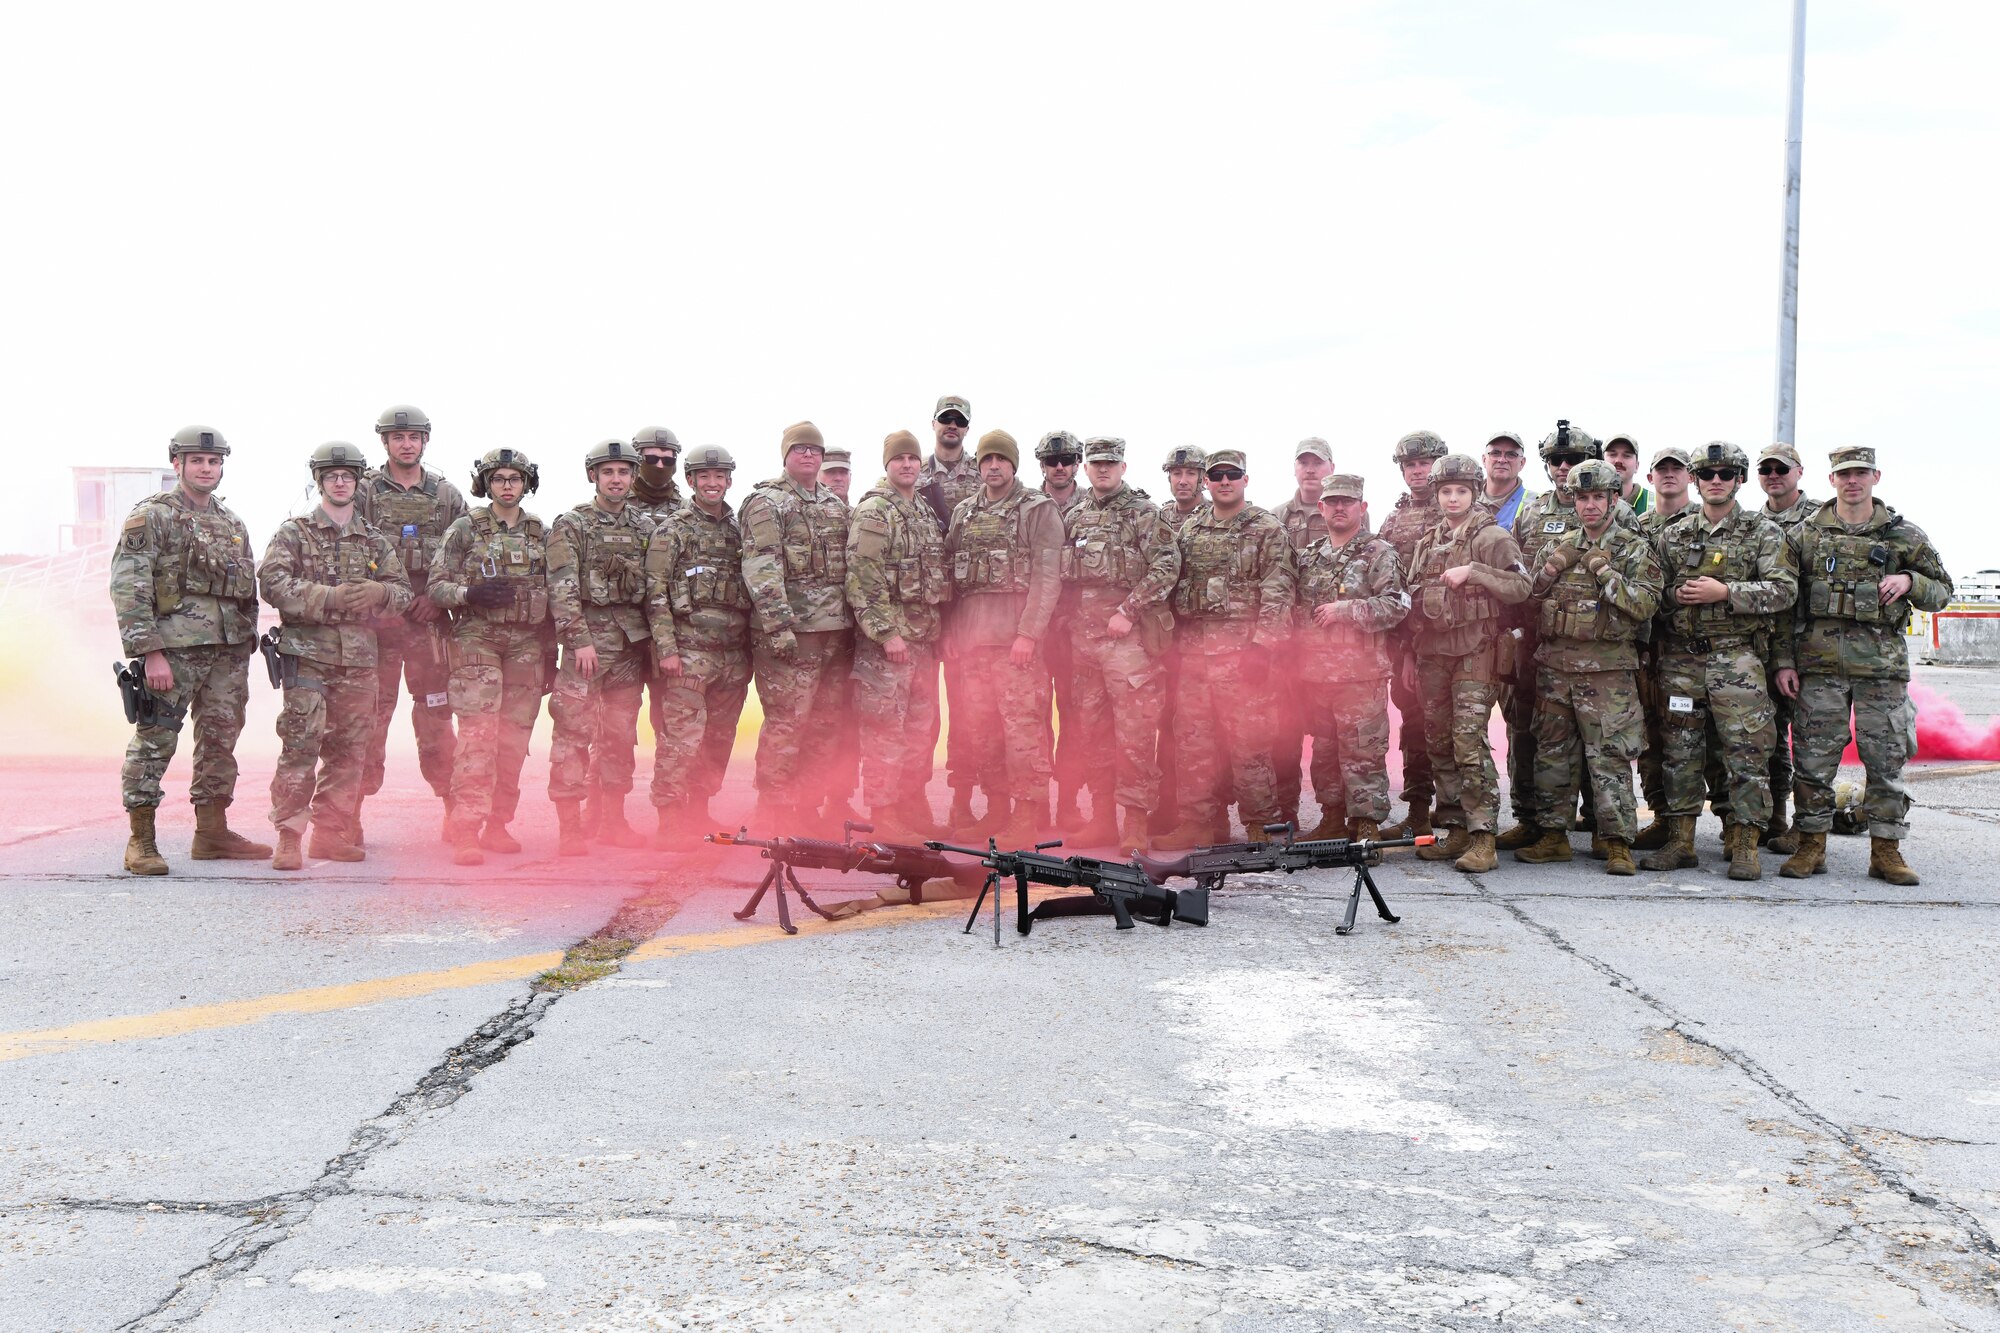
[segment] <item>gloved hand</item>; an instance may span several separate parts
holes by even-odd
[[[1576,563],[1581,553],[1579,547],[1570,543],[1558,543],[1549,550],[1544,566],[1553,574],[1560,575]]]
[[[480,583],[467,588],[466,603],[470,606],[489,609],[510,606],[514,600],[512,588],[502,583]]]
[[[1601,576],[1602,572],[1610,563],[1608,554],[1601,550],[1594,549],[1584,559],[1585,567],[1594,576]]]
[[[1243,651],[1240,663],[1240,673],[1244,682],[1253,687],[1262,687],[1268,683],[1271,671],[1270,650],[1262,645],[1252,644]]]
[[[372,612],[385,606],[388,599],[387,586],[380,582],[372,580],[366,582],[344,585],[358,590],[360,597],[360,604],[358,609],[364,612]]]
[[[796,633],[789,629],[785,629],[767,636],[765,642],[766,650],[773,656],[782,661],[791,662],[796,660],[799,649]]]

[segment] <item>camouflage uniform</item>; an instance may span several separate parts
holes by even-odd
[[[308,514],[283,521],[265,551],[259,574],[263,599],[280,612],[279,654],[297,660],[286,664],[283,707],[276,726],[282,749],[271,783],[271,823],[279,830],[303,834],[310,818],[324,828],[348,830],[350,814],[360,801],[378,708],[379,629],[367,612],[345,612],[333,601],[338,585],[375,581],[384,584],[388,595],[377,617],[398,617],[413,601],[403,555],[356,511],[345,524],[335,525],[321,506]]]
[[[1080,707],[1075,695],[1076,668],[1073,659],[1070,625],[1071,601],[1066,588],[1060,598],[1041,647],[1049,670],[1054,706],[1054,720],[1051,726],[1052,772],[1059,789],[1071,803],[1086,777],[1086,761],[1079,746],[1083,735],[1078,721]],[[1059,521],[1064,521],[1081,504],[1090,487],[1078,483],[1065,500],[1052,496],[1044,485],[1035,489],[1055,505]]]
[[[1781,664],[1779,658],[1787,637],[1782,628],[1772,639],[1772,655],[1766,658],[1768,688],[1774,711],[1774,746],[1769,768],[1769,779],[1774,805],[1780,804],[1793,793],[1795,781],[1794,760],[1795,737],[1794,730],[1798,708],[1797,701],[1786,697],[1776,688],[1775,674]],[[1814,516],[1823,503],[1800,495],[1793,505],[1782,511],[1773,510],[1768,501],[1759,512],[1778,525],[1797,555],[1796,537],[1800,525]],[[1801,576],[1807,567],[1800,565]]]
[[[546,531],[540,519],[524,511],[516,527],[502,527],[487,504],[452,523],[430,568],[427,595],[438,605],[454,612],[452,635],[448,648],[450,705],[460,724],[449,797],[453,839],[462,839],[486,821],[506,825],[518,809],[520,771],[551,672],[554,641],[550,635]],[[469,588],[488,583],[502,583],[513,594],[510,604],[489,608],[467,604]]]
[[[181,485],[139,503],[126,520],[111,562],[109,586],[124,653],[131,658],[162,650],[173,672],[174,685],[159,701],[195,726],[191,797],[196,806],[231,803],[238,770],[233,748],[243,727],[248,693],[248,661],[253,649],[257,617],[255,566],[245,525],[212,494],[206,507],[196,507]],[[125,809],[151,809],[161,803],[163,777],[177,749],[182,721],[140,726],[128,746],[120,775]]]
[[[552,801],[581,800],[596,787],[609,797],[621,798],[633,788],[637,721],[652,639],[644,612],[647,590],[644,562],[651,521],[626,505],[613,514],[594,501],[579,505],[555,519],[547,542],[548,596],[556,636],[564,650],[549,704],[553,722],[548,793]],[[597,656],[596,673],[587,681],[576,668],[574,653],[593,646]]]
[[[934,453],[922,463],[916,489],[937,514],[941,530],[947,530],[957,506],[980,490],[981,482],[969,447],[954,463],[942,463]],[[932,725],[930,750],[934,754],[940,731],[945,729],[947,783],[961,795],[976,784],[967,757],[961,752],[962,732],[944,728],[945,715],[964,708],[959,662],[949,653],[942,654],[943,706]]]
[[[816,809],[827,792],[851,666],[851,622],[845,599],[848,505],[818,482],[808,491],[782,476],[760,483],[743,502],[739,514],[743,535],[742,573],[754,608],[753,665],[764,718],[757,749],[755,782],[762,800]]]
[[[1096,820],[1107,817],[1113,805],[1146,811],[1158,803],[1160,775],[1155,754],[1167,676],[1162,658],[1174,630],[1168,600],[1179,577],[1180,555],[1175,532],[1145,493],[1122,483],[1108,498],[1087,487],[1083,500],[1065,512],[1061,571],[1070,603],[1068,635],[1075,668],[1074,729]],[[1124,615],[1134,628],[1121,638],[1109,634],[1111,616]]]
[[[646,552],[647,612],[656,659],[680,657],[680,675],[655,674],[653,688],[660,708],[650,802],[662,809],[689,800],[704,802],[718,792],[730,758],[751,675],[749,644],[750,595],[742,577],[742,536],[735,516],[726,508],[716,517],[691,503],[669,514],[655,529]]]
[[[1160,774],[1160,795],[1158,805],[1148,823],[1152,832],[1163,833],[1171,829],[1177,821],[1179,801],[1179,779],[1174,717],[1175,702],[1179,689],[1180,657],[1177,644],[1171,638],[1161,658],[1165,673],[1156,752],[1156,766]],[[1161,517],[1175,537],[1177,549],[1179,533],[1206,502],[1198,501],[1194,507],[1183,512],[1172,498],[1160,507]],[[1188,447],[1173,452],[1164,470],[1170,471],[1176,460],[1199,460],[1201,454]]]
[[[1414,636],[1420,618],[1407,615],[1388,635],[1386,646],[1391,664],[1389,690],[1400,720],[1398,742],[1402,765],[1402,785],[1399,797],[1413,809],[1430,807],[1436,791],[1425,729],[1423,701],[1414,686]],[[1442,518],[1431,487],[1399,497],[1389,517],[1381,524],[1378,536],[1396,551],[1402,579],[1407,586],[1412,573],[1411,560],[1420,539]]]
[[[1908,696],[1909,664],[1904,633],[1912,608],[1935,612],[1950,604],[1954,584],[1924,532],[1877,499],[1867,520],[1851,528],[1841,521],[1834,501],[1829,500],[1809,519],[1793,527],[1788,547],[1805,583],[1776,657],[1779,668],[1795,668],[1800,678],[1796,720],[1798,826],[1802,833],[1826,833],[1833,824],[1833,784],[1850,731],[1867,774],[1863,805],[1871,838],[1898,841],[1908,836],[1909,793],[1901,778],[1903,766],[1915,753],[1915,709]],[[1879,601],[1879,582],[1898,573],[1911,576],[1910,593],[1885,608]],[[1835,451],[1835,467],[1840,467],[1847,451]]]
[[[455,745],[449,701],[442,625],[378,616],[375,627],[377,674],[376,712],[366,747],[363,795],[373,795],[384,785],[387,738],[402,685],[407,682],[421,774],[440,798],[448,791]],[[426,468],[418,486],[406,488],[392,480],[385,469],[370,469],[356,489],[355,508],[392,546],[415,596],[424,596],[430,567],[446,529],[469,511],[464,497],[451,482]]]
[[[847,536],[846,600],[858,626],[853,673],[860,732],[864,802],[875,812],[922,799],[931,774],[937,724],[937,659],[942,627],[942,605],[951,595],[944,534],[932,509],[920,496],[905,500],[886,479],[867,492],[854,508]],[[909,651],[905,663],[891,662],[881,644],[900,635]]]
[[[1308,706],[1298,668],[1298,659],[1289,652],[1281,654],[1274,673],[1274,693],[1277,703],[1273,763],[1279,809],[1284,818],[1292,818],[1297,812],[1302,783],[1308,727],[1306,714]],[[1285,531],[1296,564],[1306,550],[1328,534],[1316,501],[1306,501],[1297,492],[1269,512]]]
[[[1658,688],[1659,643],[1665,632],[1655,621],[1640,648],[1641,662],[1637,677],[1645,729],[1644,744],[1636,765],[1644,801],[1657,819],[1666,808],[1664,765],[1665,732],[1664,727],[1665,701]],[[1662,551],[1666,528],[1690,513],[1699,512],[1698,502],[1667,516],[1655,506],[1640,518],[1640,531],[1653,544],[1656,561]],[[1726,801],[1718,778],[1719,765],[1710,763],[1710,796]],[[1669,606],[1663,585],[1661,602],[1655,616],[1663,615]]]
[[[1382,822],[1390,811],[1385,759],[1389,743],[1388,690],[1392,666],[1389,632],[1405,620],[1410,608],[1394,546],[1362,530],[1336,548],[1330,534],[1317,539],[1299,558],[1297,635],[1299,670],[1307,721],[1313,741],[1312,777],[1316,801],[1326,810],[1343,812],[1349,819]],[[1322,628],[1314,620],[1314,609],[1330,603],[1339,608],[1335,624]]]

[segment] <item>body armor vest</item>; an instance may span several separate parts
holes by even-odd
[[[755,489],[768,502],[779,524],[787,585],[799,589],[819,587],[844,588],[846,570],[844,505],[804,504],[794,488],[783,481],[762,483]]]
[[[956,587],[967,592],[1026,592],[1030,586],[1033,568],[1033,554],[1027,544],[1020,517],[1035,493],[1023,489],[993,507],[974,502],[961,531],[953,559],[952,579]]]
[[[563,526],[583,547],[576,552],[579,594],[583,604],[597,606],[642,605],[646,594],[643,564],[647,532],[634,517],[622,513],[614,523],[600,523],[594,503],[576,507],[577,522]]]
[[[358,525],[358,530],[342,534],[312,519],[295,520],[300,558],[299,577],[305,582],[326,585],[367,582],[376,576],[370,530],[365,525]],[[347,614],[328,604],[324,618],[324,623],[338,623],[350,620],[366,620],[370,613]]]
[[[1439,632],[1494,621],[1500,606],[1485,588],[1469,581],[1458,589],[1447,588],[1440,580],[1445,570],[1472,562],[1471,549],[1476,534],[1495,524],[1490,515],[1476,508],[1462,529],[1441,539],[1436,528],[1420,539],[1412,555],[1410,582],[1418,588],[1418,610],[1432,631]]]
[[[666,519],[659,532],[664,537],[670,524],[676,539],[673,543],[674,563],[666,572],[667,599],[675,621],[675,635],[683,647],[721,651],[741,649],[746,641],[751,601],[741,572],[742,534],[733,517],[715,521],[691,506]]]
[[[904,604],[940,605],[950,599],[951,583],[947,568],[943,535],[929,506],[920,499],[898,507],[893,499],[889,504],[903,521],[893,527],[891,541],[883,559],[887,590],[892,601]]]
[[[1145,575],[1147,566],[1140,548],[1145,528],[1151,526],[1152,514],[1138,504],[1103,506],[1088,503],[1077,506],[1070,514],[1068,540],[1062,552],[1060,566],[1061,578],[1085,588],[1112,587],[1128,593]]]
[[[212,501],[206,510],[197,511],[173,505],[162,506],[171,519],[164,525],[167,548],[157,553],[154,565],[154,604],[157,615],[171,615],[187,598],[201,596],[255,604],[256,594],[254,562],[239,524]],[[169,493],[163,493],[154,500],[165,501]]]
[[[1895,625],[1900,629],[1911,613],[1907,597],[1887,608],[1880,605],[1880,580],[1904,570],[1896,546],[1885,540],[1903,520],[1898,516],[1885,525],[1856,534],[1810,522],[1801,529],[1801,578],[1806,581],[1804,595],[1809,613],[1816,618],[1839,618],[1870,625]]]
[[[505,530],[494,520],[490,508],[480,508],[468,515],[476,540],[467,553],[462,580],[468,585],[501,583],[509,586],[515,596],[512,605],[492,608],[466,607],[459,612],[503,623],[539,625],[548,618],[546,547],[544,527],[539,519],[528,515],[519,527]]]
[[[1375,653],[1384,633],[1344,619],[1325,629],[1313,623],[1312,610],[1321,604],[1369,599],[1368,568],[1377,538],[1358,532],[1344,547],[1334,548],[1330,538],[1326,539],[1327,556],[1321,559],[1317,542],[1300,559],[1299,633],[1317,646],[1337,652],[1352,650]]]
[[[1553,492],[1534,503],[1525,520],[1519,524],[1518,541],[1523,551],[1524,561],[1531,571],[1540,564],[1540,553],[1554,543],[1582,531],[1582,524],[1573,508],[1559,507]]]
[[[1755,548],[1748,530],[1733,517],[1721,527],[1711,532],[1692,516],[1664,530],[1662,540],[1677,581],[1668,588],[1669,598],[1673,587],[1703,575],[1731,585],[1756,579]],[[1726,600],[1692,607],[1669,601],[1668,623],[1671,635],[1679,638],[1746,639],[1768,628],[1772,619],[1769,615],[1737,613]]]
[[[1633,642],[1643,637],[1644,625],[1621,613],[1604,597],[1597,577],[1580,561],[1566,569],[1540,601],[1539,633],[1542,638],[1613,642]]]
[[[1193,619],[1252,619],[1258,614],[1266,540],[1285,540],[1282,528],[1274,524],[1262,531],[1234,526],[1216,527],[1204,524],[1182,529],[1182,573],[1174,593],[1174,609],[1178,616]]]
[[[446,509],[436,494],[437,482],[427,474],[418,488],[406,490],[373,481],[369,504],[372,523],[397,552],[414,587],[421,589],[427,580],[429,566],[449,525]]]

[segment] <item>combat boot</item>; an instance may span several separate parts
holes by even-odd
[[[1213,844],[1212,828],[1210,822],[1187,816],[1168,832],[1154,839],[1153,843],[1155,850],[1186,850]]]
[[[226,803],[211,802],[195,805],[196,829],[190,852],[191,859],[261,860],[273,855],[270,845],[253,842],[229,829],[226,822]]]
[[[839,831],[844,823],[863,823],[868,822],[846,797],[830,797],[824,799],[819,812],[820,817],[830,830]]]
[[[1455,869],[1467,873],[1481,873],[1493,871],[1498,865],[1495,835],[1490,831],[1477,831],[1469,834],[1466,849],[1453,863]]]
[[[1524,820],[1499,834],[1495,839],[1496,850],[1518,851],[1538,844],[1546,838],[1548,832],[1535,823]]]
[[[282,829],[279,833],[279,843],[271,861],[272,869],[284,871],[296,871],[301,869],[303,864],[300,835],[296,830]]]
[[[155,828],[156,807],[136,807],[128,809],[130,832],[123,862],[126,872],[137,875],[165,875],[169,873],[168,864],[157,848]]]
[[[1895,886],[1914,887],[1920,883],[1919,877],[1901,857],[1899,840],[1872,836],[1868,873],[1869,877],[1883,880]]]
[[[927,797],[919,793],[899,800],[890,807],[890,811],[901,825],[915,833],[918,841],[939,837],[944,830],[939,829]]]
[[[1378,841],[1382,836],[1377,821],[1363,818],[1351,821],[1347,836],[1354,841]]]
[[[1048,809],[1045,802],[1032,800],[1013,801],[1011,814],[993,835],[1001,849],[1015,850],[1032,848],[1036,842],[1045,840],[1048,822]]]
[[[1650,822],[1640,830],[1629,846],[1632,850],[1653,851],[1664,847],[1670,836],[1669,820],[1656,813]]]
[[[1592,859],[1603,861],[1608,859],[1608,845],[1611,840],[1600,833],[1593,832],[1589,851],[1589,855]]]
[[[602,809],[600,829],[598,840],[605,845],[618,848],[638,848],[644,846],[644,838],[628,823],[624,807],[625,793],[604,793],[600,799]]]
[[[601,827],[603,809],[602,792],[593,784],[581,802],[579,810],[579,823],[584,837],[588,840],[596,839]]]
[[[1381,830],[1381,837],[1385,839],[1428,836],[1434,834],[1430,803],[1426,802],[1421,804],[1412,802],[1404,819]]]
[[[869,841],[888,843],[913,844],[921,842],[925,836],[908,826],[894,804],[871,808],[868,819],[857,822],[870,824],[872,830],[863,836]]]
[[[485,858],[478,844],[479,827],[473,824],[458,823],[451,826],[450,835],[454,863],[463,866],[474,866],[484,864]]]
[[[1066,841],[1078,847],[1105,847],[1117,845],[1119,835],[1112,803],[1108,800],[1094,804],[1091,818],[1066,834]]]
[[[1798,829],[1787,820],[1787,801],[1784,795],[1773,791],[1773,815],[1762,836],[1762,846],[1787,856],[1796,852],[1798,847]]]
[[[559,826],[558,855],[565,857],[579,857],[588,854],[588,845],[578,801],[573,799],[556,802]]]
[[[1470,844],[1470,836],[1464,829],[1446,826],[1445,831],[1447,835],[1443,841],[1418,847],[1416,853],[1419,858],[1428,861],[1454,860],[1466,852]]]
[[[673,818],[673,807],[663,805],[656,808],[656,826],[650,842],[651,849],[661,851],[672,850],[677,844],[672,830]]]
[[[1058,830],[1066,834],[1085,827],[1087,821],[1078,802],[1079,790],[1076,786],[1059,785],[1055,814],[1055,825]],[[1091,824],[1096,824],[1095,813],[1097,807],[1094,803]]]
[[[453,816],[454,803],[447,797],[444,801],[444,808],[440,828],[440,842],[448,846],[452,844]]]
[[[354,846],[365,848],[365,836],[360,817],[363,800],[358,798],[347,822],[347,831],[348,839]]]
[[[1605,850],[1605,874],[1617,876],[1634,876],[1637,868],[1631,856],[1628,844],[1620,838],[1606,838],[1602,840]]]
[[[485,850],[506,854],[515,854],[522,851],[522,845],[509,833],[505,822],[494,818],[489,818],[484,824],[478,839],[479,846]]]
[[[1760,880],[1762,875],[1758,846],[1761,831],[1753,825],[1735,825],[1730,832],[1734,835],[1726,839],[1730,854],[1729,878],[1733,880],[1748,881]]]
[[[365,860],[365,852],[345,839],[341,830],[315,820],[306,845],[306,855],[312,859],[351,863]]]
[[[1300,840],[1315,841],[1347,837],[1347,821],[1342,810],[1337,806],[1321,804],[1319,821],[1311,829],[1300,834]]]
[[[1137,853],[1147,851],[1149,843],[1148,813],[1144,808],[1136,806],[1123,806],[1121,810],[1123,832],[1118,844],[1122,851]]]
[[[971,803],[971,789],[967,787],[954,787],[952,801],[946,821],[949,828],[956,833],[970,833],[976,820]]]
[[[1572,861],[1573,853],[1568,834],[1562,830],[1544,829],[1535,843],[1517,848],[1513,854],[1517,861],[1533,864],[1566,863]]]
[[[1661,847],[1639,863],[1648,871],[1670,871],[1698,866],[1699,860],[1693,843],[1696,820],[1691,816],[1667,816],[1664,821],[1668,826],[1668,837]]]
[[[1254,845],[1268,845],[1273,839],[1273,835],[1267,831],[1267,825],[1281,823],[1281,817],[1246,819],[1245,842]]]
[[[1799,845],[1797,851],[1780,866],[1779,873],[1784,878],[1805,879],[1812,875],[1827,873],[1825,853],[1827,834],[1823,832],[1817,833],[1797,830]]]

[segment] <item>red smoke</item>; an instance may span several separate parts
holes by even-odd
[[[2000,720],[1995,720],[1982,732],[1973,729],[1958,706],[1935,691],[1914,681],[1909,684],[1910,696],[1916,707],[1917,760],[1979,760],[2000,761]],[[1843,763],[1859,763],[1856,748],[1851,740],[1843,755]]]

